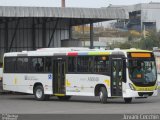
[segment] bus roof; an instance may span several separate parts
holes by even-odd
[[[97,49],[81,48],[77,47],[77,48],[72,47],[70,48],[65,48],[61,47],[63,48],[46,48],[38,49],[34,51],[30,51],[14,52],[6,53],[5,52],[4,57],[9,56],[7,57],[12,56],[76,56],[80,55],[78,56],[89,55],[108,55],[113,53],[111,52],[123,52],[124,54],[128,52],[150,52],[152,51],[143,50],[133,49],[129,49],[125,50],[117,49],[117,48],[113,50]]]
[[[132,48],[131,49],[127,49],[124,51],[129,52],[151,52],[153,51],[145,50],[144,50]]]

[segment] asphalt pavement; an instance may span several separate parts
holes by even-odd
[[[55,97],[50,97],[52,98],[48,101],[37,101],[35,100],[33,95],[16,95],[7,94],[3,95],[0,95],[0,112],[1,114],[5,113],[22,114],[150,114],[154,113],[155,114],[159,114],[160,112],[160,94],[156,97],[152,97],[145,99],[133,99],[133,102],[130,104],[125,104],[122,98],[115,99],[109,99],[107,104],[101,104],[98,97],[77,97],[75,96],[70,99],[72,100],[66,101],[60,101]]]

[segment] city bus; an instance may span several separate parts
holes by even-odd
[[[150,51],[141,50],[133,49],[123,50],[119,49],[109,50],[96,49],[80,48],[44,48],[33,51],[12,52],[4,54],[4,62],[3,85],[3,89],[5,90],[25,93],[34,94],[36,100],[42,101],[47,100],[52,96],[57,96],[61,100],[69,100],[73,96],[95,96],[99,97],[101,103],[106,103],[108,98],[123,98],[125,103],[131,103],[133,98],[146,98],[152,96],[157,96],[158,92],[157,74],[156,69],[154,54]],[[134,73],[134,71],[138,71],[141,67],[141,72]]]

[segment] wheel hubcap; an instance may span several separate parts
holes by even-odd
[[[103,93],[101,91],[99,96],[102,101],[103,95]]]
[[[36,94],[37,98],[41,98],[43,93],[42,94],[42,90],[41,89],[37,89]]]

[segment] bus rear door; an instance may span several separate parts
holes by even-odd
[[[53,59],[53,93],[56,94],[64,94],[65,92],[65,81],[66,67],[66,61],[65,59],[61,57],[57,57],[56,59]]]

